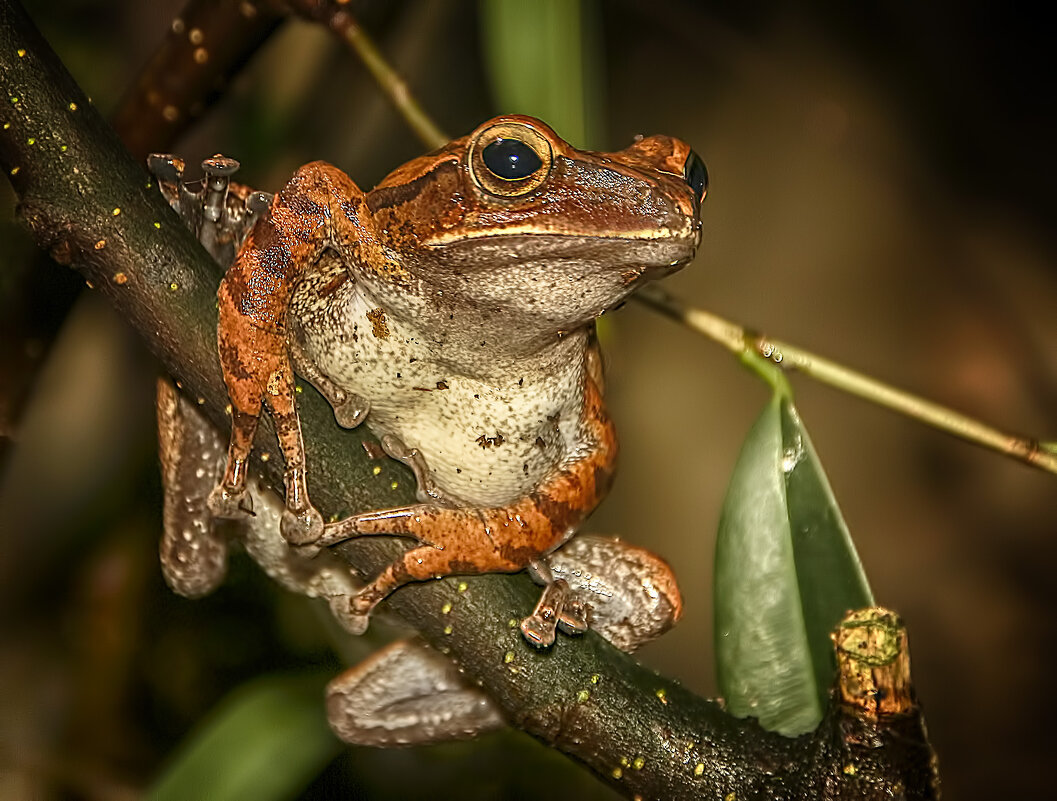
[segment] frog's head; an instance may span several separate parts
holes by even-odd
[[[504,315],[509,323],[542,333],[576,328],[616,305],[645,280],[666,275],[691,261],[700,239],[700,209],[708,180],[703,163],[685,142],[666,136],[642,137],[625,150],[607,154],[576,150],[544,123],[527,116],[503,116],[485,123],[471,134],[399,168],[368,194],[367,201],[387,246],[425,291],[453,303],[467,303],[487,319]]]

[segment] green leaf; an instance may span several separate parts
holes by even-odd
[[[715,595],[717,679],[731,714],[757,717],[765,728],[791,736],[813,730],[822,718],[835,667],[829,635],[846,610],[873,605],[873,599],[857,555],[813,446],[787,393],[778,391],[750,430],[736,464],[721,515],[716,550],[714,591]]]
[[[602,116],[603,90],[600,41],[597,33],[601,28],[597,4],[586,0],[534,0],[530,4],[519,0],[479,0],[484,55],[496,102],[502,113],[518,113],[536,116],[546,121],[565,139],[578,147],[597,147],[599,124]]]
[[[149,801],[182,801],[195,798],[216,801],[243,799],[262,801],[294,798],[340,751],[342,746],[327,726],[324,709],[324,677],[313,676],[270,676],[247,683],[222,700],[208,720],[182,744],[174,759],[146,796]]]

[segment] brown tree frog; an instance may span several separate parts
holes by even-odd
[[[691,261],[700,238],[699,210],[708,183],[703,164],[686,143],[667,136],[643,137],[622,152],[598,153],[575,150],[538,119],[510,115],[486,122],[473,133],[397,169],[366,194],[338,169],[319,161],[304,166],[256,219],[219,289],[219,357],[232,404],[232,431],[223,475],[207,501],[214,516],[245,518],[252,504],[247,495],[249,457],[262,405],[272,416],[286,464],[282,537],[307,554],[361,535],[384,533],[411,537],[419,543],[348,600],[343,619],[350,629],[362,632],[376,603],[407,582],[459,573],[512,572],[531,566],[547,580],[545,556],[563,544],[608,491],[618,447],[602,398],[600,362],[593,336],[594,320],[647,280],[668,274]],[[355,515],[327,525],[309,500],[293,376],[295,368],[330,400],[339,423],[352,428],[365,420],[389,454],[411,466],[418,479],[420,504]],[[587,621],[556,584],[522,630],[541,645],[553,639],[553,620],[581,629]]]

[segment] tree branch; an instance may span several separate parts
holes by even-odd
[[[551,651],[539,652],[525,644],[514,622],[533,604],[535,591],[526,576],[522,575],[448,579],[409,586],[394,594],[389,606],[417,626],[427,641],[451,657],[494,698],[510,722],[580,761],[628,796],[659,798],[888,798],[891,786],[902,786],[909,798],[933,798],[931,756],[917,712],[882,721],[862,720],[836,705],[816,732],[792,740],[762,730],[754,721],[734,719],[720,707],[649,671],[593,633],[577,640],[562,639]],[[18,213],[42,248],[79,270],[141,334],[189,396],[196,398],[223,431],[227,399],[215,352],[217,268],[164,202],[146,173],[130,157],[14,0],[0,0],[0,76],[4,89],[0,160],[20,199]],[[362,449],[363,434],[339,430],[326,403],[307,386],[300,402],[313,494],[323,511],[336,514],[414,501],[411,474],[393,462],[374,463]],[[377,538],[341,546],[340,552],[360,574],[373,574],[402,550],[399,541]],[[262,432],[259,451],[272,454],[262,469],[278,485],[281,466],[271,429]]]

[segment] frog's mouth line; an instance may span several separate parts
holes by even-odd
[[[651,227],[624,231],[615,231],[610,234],[592,234],[570,233],[559,230],[549,230],[538,223],[514,225],[486,230],[471,230],[459,232],[442,232],[432,236],[423,242],[426,247],[437,248],[468,241],[490,238],[501,239],[512,237],[553,237],[557,238],[589,240],[601,242],[632,242],[670,240],[676,242],[697,241],[700,236],[700,221],[688,217],[685,225],[676,230],[666,226]]]

